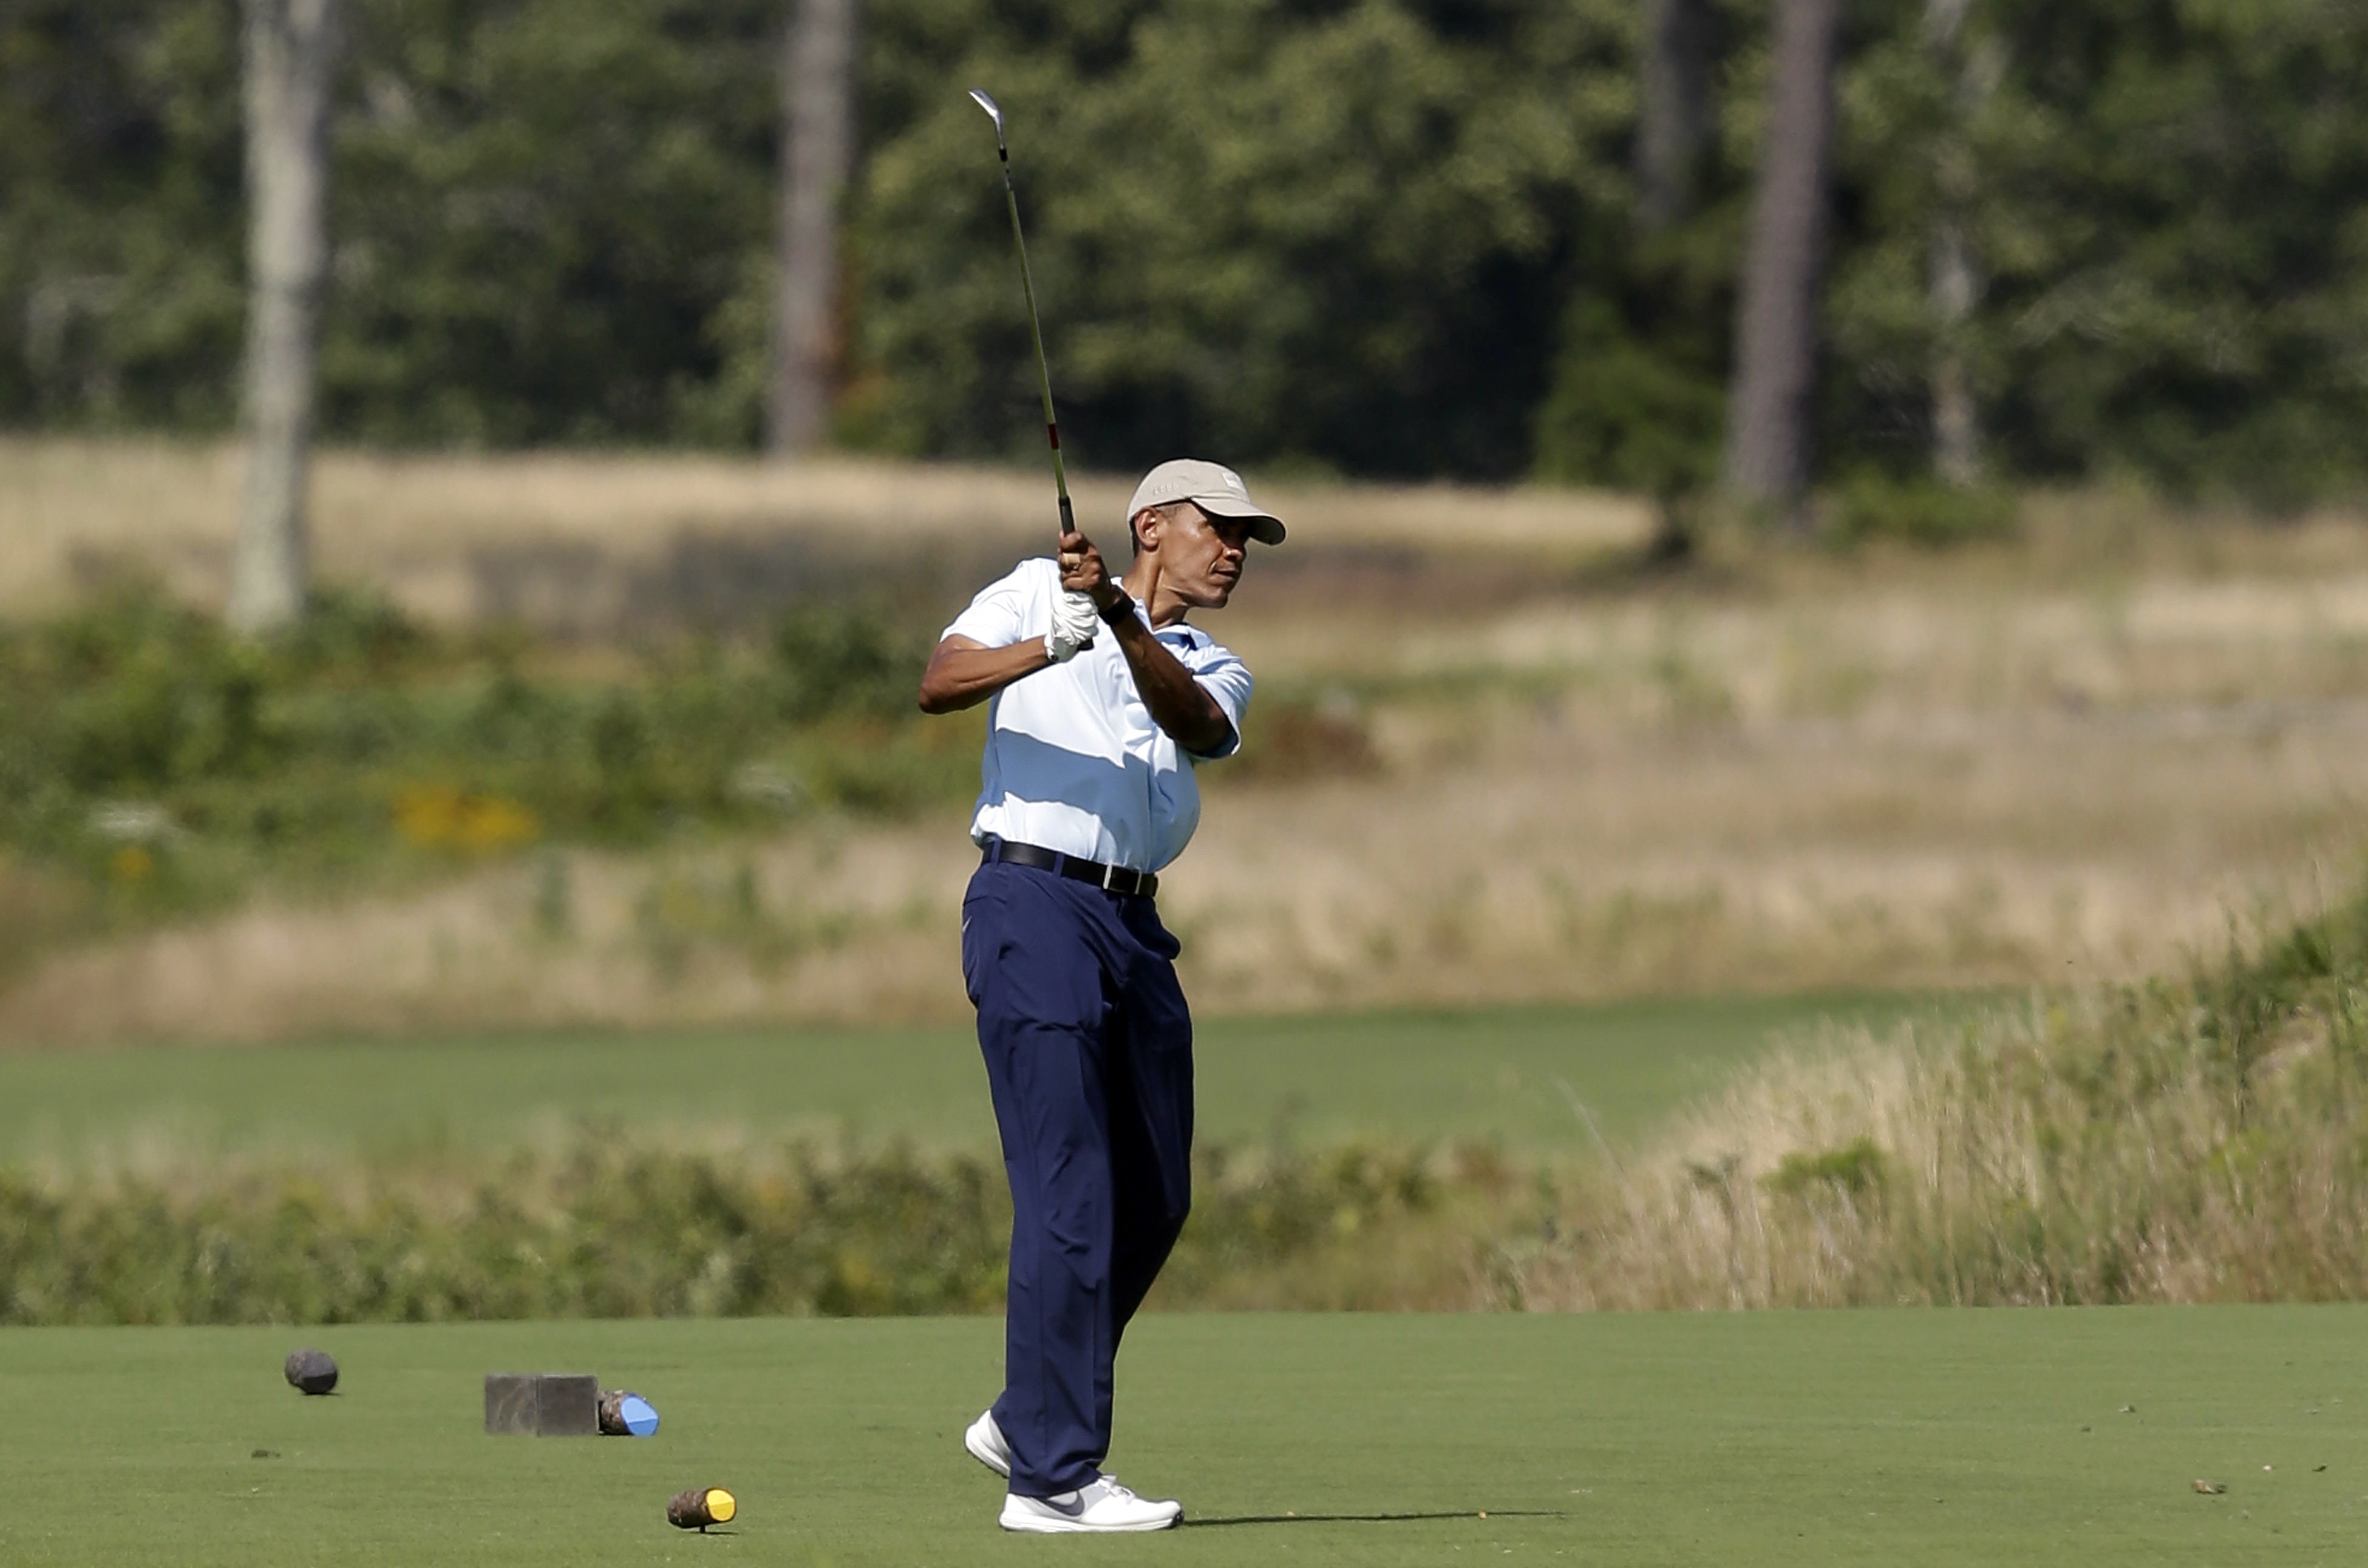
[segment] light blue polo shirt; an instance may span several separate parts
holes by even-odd
[[[1198,824],[1201,800],[1193,767],[1238,750],[1241,722],[1252,692],[1252,676],[1238,657],[1197,629],[1179,622],[1154,632],[1224,711],[1233,732],[1220,749],[1205,757],[1186,752],[1154,722],[1114,635],[1106,631],[1074,658],[1017,680],[993,697],[972,838],[982,845],[989,835],[1140,871],[1158,871],[1180,855]],[[1044,639],[1061,587],[1055,562],[1040,558],[1022,562],[1011,574],[983,590],[942,635],[966,637],[987,648]]]

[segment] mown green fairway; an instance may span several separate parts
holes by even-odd
[[[675,1322],[247,1330],[15,1330],[0,1335],[0,1383],[9,1425],[0,1473],[0,1560],[14,1564],[778,1563],[1464,1562],[1554,1558],[1621,1564],[2350,1563],[2368,1526],[2368,1309],[2336,1307],[1511,1317],[1156,1316],[1142,1322],[1122,1362],[1118,1473],[1187,1502],[1192,1524],[1162,1538],[1050,1543],[1003,1538],[992,1524],[999,1484],[960,1452],[958,1430],[998,1383],[999,1325],[991,1320]],[[651,1440],[488,1438],[481,1434],[480,1375],[507,1369],[584,1369],[651,1395],[666,1422]],[[693,1483],[733,1487],[744,1509],[729,1536],[689,1538],[662,1522],[666,1496]],[[280,1383],[279,1360],[299,1342],[330,1347],[346,1368],[337,1396],[306,1401]]]
[[[567,1034],[235,1048],[139,1047],[101,1052],[0,1054],[0,1162],[167,1146],[268,1152],[440,1142],[507,1143],[589,1116],[675,1138],[814,1130],[935,1144],[991,1145],[995,1135],[975,1045],[966,1028],[931,1029],[676,1034]],[[1200,1126],[1209,1139],[1491,1136],[1523,1147],[1585,1147],[1588,1136],[1570,1101],[1576,1095],[1613,1139],[1636,1131],[1767,1048],[1772,1038],[1829,1017],[1883,1023],[1918,1009],[1971,1005],[1897,997],[1806,997],[1645,1002],[1599,1006],[1210,1021],[1198,1031]]]

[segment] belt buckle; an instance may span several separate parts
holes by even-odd
[[[1115,880],[1122,869],[1114,863],[1110,863],[1103,868],[1104,872],[1101,886],[1105,892],[1116,892]]]

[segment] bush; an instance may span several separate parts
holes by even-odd
[[[932,646],[930,640],[892,625],[877,609],[817,604],[791,610],[778,625],[773,645],[784,682],[783,710],[787,717],[803,722],[838,713],[882,718],[905,717],[914,711],[918,674],[927,662]]]
[[[1819,1152],[1796,1151],[1784,1155],[1761,1185],[1773,1195],[1806,1200],[1822,1192],[1860,1202],[1877,1194],[1884,1182],[1884,1156],[1872,1139],[1862,1137],[1839,1148]]]
[[[1627,334],[1606,302],[1583,297],[1570,313],[1551,384],[1533,415],[1533,478],[1551,483],[1586,484],[1638,492],[1664,501],[1704,490],[1715,478],[1725,393],[1715,370],[1684,363],[1679,358]]]
[[[636,844],[688,828],[755,827],[814,805],[894,815],[976,787],[967,731],[921,725],[911,698],[928,649],[917,633],[862,606],[793,611],[768,646],[663,649],[598,681],[537,674],[516,644],[436,636],[378,598],[325,594],[287,638],[261,645],[233,641],[213,621],[151,593],[131,589],[55,621],[0,630],[0,845],[96,891],[79,926],[149,919],[233,901],[260,878],[361,875],[377,867],[503,854],[542,840]]]
[[[474,1156],[375,1154],[318,1168],[194,1169],[167,1178],[69,1178],[48,1184],[0,1169],[0,1324],[321,1323],[505,1318],[788,1314],[864,1315],[999,1311],[1010,1215],[1003,1176],[994,1162],[963,1153],[924,1155],[905,1148],[848,1152],[803,1142],[709,1154],[636,1145],[611,1129],[586,1128],[562,1149]],[[1195,1210],[1162,1289],[1169,1301],[1204,1300],[1344,1242],[1383,1250],[1442,1201],[1440,1183],[1422,1152],[1357,1146],[1323,1152],[1208,1150],[1201,1157]]]
[[[1229,761],[1212,777],[1227,783],[1269,782],[1297,783],[1329,778],[1371,776],[1380,771],[1383,764],[1368,728],[1353,699],[1342,692],[1315,703],[1282,696],[1254,706],[1249,715],[1238,760]]]
[[[1929,480],[1898,481],[1872,472],[1852,478],[1837,497],[1824,535],[1836,547],[1850,548],[1871,540],[1889,540],[1930,549],[2009,539],[2019,530],[2019,501],[2012,491],[1995,487],[1955,488]]]

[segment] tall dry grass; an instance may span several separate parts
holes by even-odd
[[[2044,1304],[2357,1299],[2368,1287],[2368,1144],[2359,1118],[2368,1084],[2368,895],[2192,979],[2033,1005],[2010,1016],[1769,1062],[1650,1150],[1584,1180],[1567,1201],[1557,1239],[1506,1256],[1501,1278],[1522,1302],[1546,1308],[1726,1308],[1882,1304]]]
[[[2220,937],[2233,911],[2309,905],[2349,868],[2343,781],[2368,770],[2368,733],[2296,733],[2265,744],[2223,728],[2136,735],[2066,722],[1989,732],[1983,744],[1782,730],[1766,734],[1674,730],[1602,744],[1562,731],[1506,736],[1465,762],[1401,761],[1378,776],[1211,791],[1196,845],[1166,879],[1162,915],[1185,941],[1186,985],[1203,1012],[1494,1003],[1691,992],[2087,983],[2160,971]],[[0,1036],[32,1042],[539,1026],[888,1020],[962,1017],[955,917],[972,860],[958,808],[891,827],[822,821],[765,841],[635,853],[541,849],[432,887],[354,899],[270,898],[236,914],[44,958],[0,996]]]
[[[1282,486],[1292,543],[1258,555],[1235,607],[1207,623],[1259,674],[1243,760],[1212,768],[1200,835],[1164,881],[1197,1006],[1238,1011],[1590,997],[1679,991],[2084,983],[2157,973],[2217,938],[2232,914],[2307,906],[2358,865],[2368,827],[2368,527],[2333,513],[2271,529],[2241,519],[2177,518],[2127,495],[2033,496],[2024,540],[1952,553],[1770,551],[1719,538],[1690,575],[1626,577],[1579,563],[1643,528],[1640,509],[1582,495]],[[810,819],[765,837],[622,856],[554,847],[459,869],[439,887],[371,890],[332,901],[279,892],[218,918],[41,959],[0,992],[0,1039],[22,1041],[590,1022],[621,1024],[959,1016],[953,914],[969,864],[958,802],[899,824]],[[1042,534],[1042,484],[1029,472],[643,457],[395,458],[330,452],[318,475],[329,567],[457,620],[493,613],[587,634],[842,584],[876,587],[923,557],[938,574],[896,602],[957,599]],[[217,576],[237,492],[233,451],[136,444],[0,443],[0,604],[41,602],[94,561],[196,549]],[[30,903],[0,863],[0,933]],[[1122,481],[1081,490],[1089,517],[1121,506]]]
[[[1243,761],[1209,769],[1201,829],[1162,892],[1197,1006],[1214,1011],[1478,1003],[1695,991],[2085,983],[2158,973],[2217,940],[2232,915],[2312,906],[2358,866],[2368,824],[2368,537],[2332,526],[2263,542],[2241,535],[2216,559],[2201,540],[2089,583],[2034,541],[2025,579],[2005,559],[1774,564],[1759,585],[1558,592],[1481,608],[1262,600],[1257,577],[1215,627],[1260,674]],[[341,899],[269,897],[228,916],[47,958],[0,994],[0,1037],[24,1041],[539,1024],[959,1017],[954,914],[969,867],[961,810],[952,801],[904,824],[814,820],[761,840],[624,856],[552,848],[458,872],[445,885]],[[1235,777],[1286,744],[1293,715],[1312,715],[1300,768]],[[1362,738],[1353,756],[1328,747],[1333,731]]]
[[[574,635],[606,636],[666,619],[734,619],[787,595],[884,577],[960,603],[982,571],[1049,548],[1054,516],[1047,476],[1034,470],[829,458],[785,461],[717,456],[582,452],[511,455],[402,455],[329,449],[315,460],[312,506],[316,562],[330,579],[372,585],[409,612],[451,625],[496,619]],[[211,606],[223,597],[245,468],[241,448],[160,441],[0,438],[0,614],[51,610],[93,579],[131,572],[160,580],[184,597]],[[1290,521],[1299,551],[1484,549],[1565,563],[1634,546],[1650,529],[1647,509],[1627,497],[1573,491],[1269,483],[1252,472],[1258,494]],[[1079,518],[1105,543],[1121,535],[1134,476],[1086,473],[1073,486]]]

